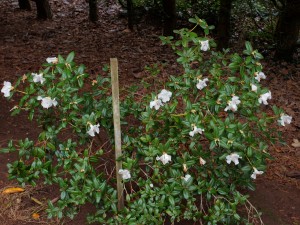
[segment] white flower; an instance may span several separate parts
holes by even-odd
[[[188,181],[191,177],[191,175],[187,174],[186,173],[185,177],[181,178],[185,180],[185,182],[189,182]]]
[[[100,126],[99,123],[95,125],[90,124],[90,128],[88,132],[87,132],[90,136],[94,137],[96,132],[97,133],[99,134],[100,131],[99,126]]]
[[[281,114],[281,116],[279,120],[277,121],[283,126],[285,126],[285,124],[290,124],[292,120],[292,117],[285,114]]]
[[[165,89],[163,89],[158,95],[158,99],[159,99],[164,103],[169,101],[172,95],[172,92],[169,91]]]
[[[241,100],[240,102],[239,97],[235,96],[233,96],[231,101],[232,103],[237,105],[240,104]]]
[[[236,96],[233,96],[231,100],[231,101],[228,102],[228,106],[223,110],[226,111],[230,110],[234,112],[237,111],[237,105],[238,105],[242,102],[238,99],[240,98]]]
[[[206,163],[206,162],[201,156],[199,160],[200,164],[201,165],[205,165]]]
[[[150,102],[150,108],[154,108],[153,107],[157,110],[162,106],[163,106],[163,104],[161,100],[162,99],[155,99],[155,100]]]
[[[200,49],[203,51],[205,51],[209,50],[210,46],[209,48],[209,40],[205,40],[207,41],[200,41],[201,47]]]
[[[42,73],[38,74],[36,73],[32,73],[33,79],[33,80],[35,83],[40,82],[42,85],[43,83],[44,81],[45,83],[45,78],[43,78],[43,74]]]
[[[44,98],[40,96],[39,95],[37,99],[42,101],[41,104],[43,107],[44,108],[48,109],[49,108],[53,106],[56,106],[58,104],[56,100],[54,99],[56,98],[52,99],[50,97],[46,97]]]
[[[259,103],[263,103],[264,105],[268,105],[268,104],[267,100],[270,99],[271,99],[271,92],[270,91],[268,92],[259,96],[261,97],[258,99]]]
[[[257,86],[253,84],[251,84],[251,89],[253,92],[257,92]]]
[[[58,62],[58,58],[54,57],[49,57],[45,60],[49,63],[57,64]]]
[[[252,179],[256,179],[256,175],[260,175],[264,173],[263,171],[259,171],[254,167],[253,166],[254,171],[251,176]]]
[[[120,169],[118,172],[122,177],[123,180],[128,179],[132,178],[131,177],[130,171],[126,169],[122,170],[124,169]]]
[[[8,97],[10,96],[10,92],[13,88],[11,84],[11,82],[5,81],[4,80],[4,85],[1,90],[2,93],[4,93],[4,97]]]
[[[237,111],[237,105],[230,103],[228,103],[228,106],[223,110],[226,111],[230,110],[234,112]]]
[[[264,73],[263,72],[260,72],[255,74],[256,76],[255,78],[259,83],[261,79],[266,79],[266,77]]]
[[[163,155],[159,157],[158,155],[156,158],[156,160],[161,161],[164,165],[170,162],[171,160],[171,156],[166,153],[163,153]]]
[[[196,134],[198,133],[201,134],[203,133],[204,129],[198,128],[196,126],[192,126],[194,127],[192,131],[189,132],[189,135],[192,137]]]
[[[154,187],[154,186],[151,182],[149,186],[152,188]]]
[[[201,90],[208,85],[205,83],[208,82],[208,78],[206,78],[202,80],[200,78],[196,86],[199,90]]]
[[[240,157],[237,153],[233,153],[227,156],[226,157],[226,161],[229,165],[231,162],[234,162],[235,165],[238,165],[239,163],[239,159],[243,157]]]

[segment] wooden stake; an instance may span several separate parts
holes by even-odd
[[[119,97],[119,91],[118,70],[118,62],[116,58],[112,58],[110,59],[111,71],[112,90],[113,108],[114,132],[115,142],[115,147],[116,169],[117,185],[118,201],[118,210],[122,210],[124,207],[124,197],[123,192],[124,188],[121,175],[118,173],[121,168],[122,170],[122,162],[117,160],[122,156],[121,143],[121,135],[120,118]]]

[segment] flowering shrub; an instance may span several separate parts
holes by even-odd
[[[65,59],[61,57],[48,59],[44,70],[21,77],[14,85],[6,81],[1,91],[5,97],[11,98],[21,87],[25,85],[19,104],[13,108],[13,115],[23,110],[28,111],[31,121],[34,117],[42,127],[39,137],[36,142],[26,139],[15,143],[11,142],[2,152],[18,151],[20,160],[8,165],[11,178],[16,178],[21,184],[28,183],[34,184],[41,177],[45,183],[59,185],[60,197],[56,204],[49,202],[48,212],[50,217],[74,216],[79,206],[89,202],[97,208],[96,214],[88,216],[89,221],[104,224],[163,224],[168,217],[171,221],[189,220],[200,221],[206,224],[251,224],[251,218],[243,218],[237,209],[248,204],[247,197],[239,193],[241,189],[254,189],[253,180],[266,170],[265,160],[270,157],[268,150],[268,144],[277,140],[277,126],[291,123],[292,118],[276,107],[268,107],[271,92],[260,84],[260,80],[267,78],[259,61],[263,57],[247,43],[243,56],[214,51],[215,43],[209,36],[209,30],[213,28],[197,17],[189,20],[204,31],[204,37],[200,37],[192,30],[182,29],[175,32],[182,38],[174,42],[171,37],[161,37],[163,43],[171,46],[179,57],[177,61],[185,69],[182,75],[172,76],[162,89],[145,97],[140,101],[136,101],[134,93],[136,88],[132,86],[131,93],[122,101],[121,113],[123,128],[123,155],[120,159],[123,163],[123,169],[118,172],[125,184],[126,201],[124,210],[118,211],[113,170],[107,166],[110,162],[113,141],[112,100],[110,94],[110,82],[108,78],[100,76],[89,85],[88,92],[84,83],[89,74],[84,73],[84,66],[75,66],[73,52]],[[125,120],[132,115],[141,122],[131,124]]]

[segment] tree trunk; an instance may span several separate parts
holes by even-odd
[[[163,0],[163,9],[165,14],[164,18],[163,33],[164,36],[168,36],[173,35],[173,29],[175,28],[176,22],[176,0]]]
[[[44,19],[42,20],[51,19],[52,17],[52,13],[50,5],[48,0],[34,0],[36,1],[37,13],[37,19]]]
[[[128,28],[131,30],[133,30],[133,21],[134,15],[133,8],[133,4],[132,0],[127,0],[127,6],[128,22]]]
[[[218,40],[218,47],[217,45],[218,50],[222,50],[224,48],[228,48],[230,36],[230,20],[231,14],[232,0],[221,0],[218,15],[219,13],[218,20],[217,32]]]
[[[89,0],[89,18],[92,22],[96,22],[98,19],[98,13],[97,0]]]
[[[19,8],[23,10],[31,10],[31,6],[29,0],[18,0],[19,4]]]
[[[300,24],[300,0],[285,0],[285,6],[281,13],[277,23],[276,30],[274,36],[276,40],[276,47],[275,58],[290,61],[292,60],[294,51],[296,50],[297,41],[299,36]]]

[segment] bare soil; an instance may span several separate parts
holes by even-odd
[[[135,28],[135,32],[131,32],[127,29],[126,18],[120,17],[118,5],[103,1],[99,2],[99,20],[96,24],[88,21],[88,4],[82,0],[50,0],[54,16],[53,20],[47,21],[36,21],[34,6],[32,11],[20,11],[16,0],[1,0],[0,5],[0,84],[4,81],[13,81],[25,73],[38,71],[40,67],[47,57],[61,55],[66,56],[70,51],[75,51],[76,55],[75,61],[86,65],[88,73],[93,76],[100,73],[104,64],[108,64],[111,57],[117,57],[119,61],[121,87],[139,82],[148,74],[142,69],[148,64],[168,62],[173,74],[177,71],[175,63],[176,57],[170,48],[162,46],[158,37],[161,33],[161,29],[152,25],[146,20],[142,20]],[[257,179],[257,190],[249,193],[251,202],[263,213],[262,218],[265,225],[300,225],[300,148],[296,148],[291,145],[294,139],[300,140],[300,87],[300,62],[293,63],[273,62],[271,53],[263,62],[267,79],[264,83],[272,92],[272,104],[283,107],[287,113],[293,117],[293,123],[286,127],[281,128],[286,145],[270,146],[269,151],[275,159],[268,162],[268,171]],[[14,102],[9,102],[1,95],[0,100],[0,148],[5,147],[10,139],[16,140],[28,137],[34,139],[38,134],[35,126],[27,121],[27,115],[10,116],[10,109],[14,106]],[[0,224],[6,225],[37,224],[42,223],[47,224],[62,223],[58,221],[47,221],[44,214],[35,222],[22,217],[18,214],[10,218],[0,213]],[[7,181],[7,171],[6,164],[17,159],[15,154],[0,154],[0,189],[10,186],[16,186],[16,181]],[[55,198],[55,188],[47,187],[41,187],[40,191],[34,193],[34,197],[41,200]],[[91,210],[92,206],[85,206],[74,221],[65,221],[65,224],[85,224],[85,214]],[[27,203],[18,211],[23,211],[34,205],[29,195],[24,194],[22,199]],[[160,75],[162,80],[169,75],[164,69]]]

